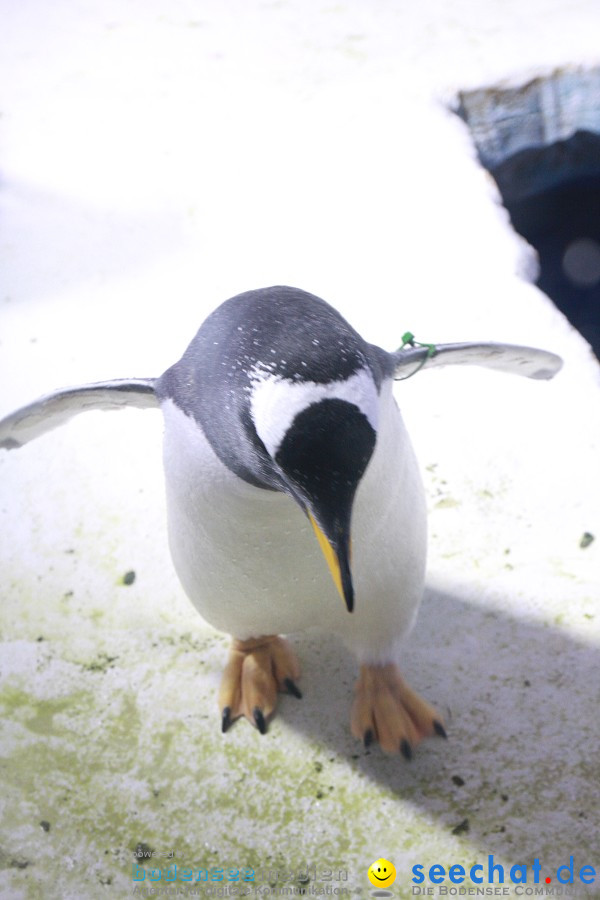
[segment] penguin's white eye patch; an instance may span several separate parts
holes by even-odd
[[[378,392],[371,373],[367,370],[361,369],[345,380],[322,384],[309,381],[291,381],[262,370],[256,370],[252,379],[250,403],[250,413],[258,435],[272,458],[274,458],[286,434],[297,415],[308,407],[325,399],[339,399],[355,405],[365,416],[376,433],[378,417]]]

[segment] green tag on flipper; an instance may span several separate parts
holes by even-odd
[[[435,345],[416,341],[413,332],[407,331],[402,336],[402,344],[400,350],[407,346],[414,348],[418,347],[427,348],[427,355],[424,357],[415,370],[408,375],[393,380],[397,381],[406,380],[418,372],[425,364],[427,360],[435,355],[436,353]]]

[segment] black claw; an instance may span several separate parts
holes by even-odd
[[[406,760],[409,761],[411,760],[413,755],[411,746],[407,740],[403,739],[400,745],[400,751]]]
[[[299,699],[302,699],[302,694],[301,692],[295,683],[291,678],[285,678],[284,681],[284,685],[288,693]]]
[[[261,735],[265,734],[267,729],[266,722],[262,710],[257,707],[253,711],[253,717],[256,725]]]
[[[225,733],[231,725],[231,709],[227,705],[222,711],[222,733]]]
[[[435,720],[433,723],[435,734],[442,738],[447,739],[447,734],[443,725],[439,721]]]
[[[374,735],[372,729],[367,729],[364,734],[363,741],[365,748],[368,748],[372,743],[374,739]]]

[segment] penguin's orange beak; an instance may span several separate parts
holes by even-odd
[[[354,591],[350,567],[351,551],[351,543],[349,534],[342,532],[337,539],[330,540],[325,534],[310,511],[307,511],[309,519],[311,523],[335,585],[349,612],[353,612],[354,604]]]

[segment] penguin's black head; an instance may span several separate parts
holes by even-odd
[[[378,401],[377,388],[369,370],[363,369],[346,379],[326,385],[267,378],[254,386],[251,409],[257,433],[273,462],[278,489],[286,492],[297,502],[310,519],[335,583],[350,612],[354,607],[354,594],[351,571],[351,519],[355,495],[375,448]]]
[[[275,456],[275,461],[289,486],[290,492],[308,514],[336,584],[350,612],[353,608],[354,594],[351,573],[351,514],[356,491],[373,452],[376,438],[375,431],[364,414],[357,406],[345,400],[332,398],[313,403],[296,415]]]

